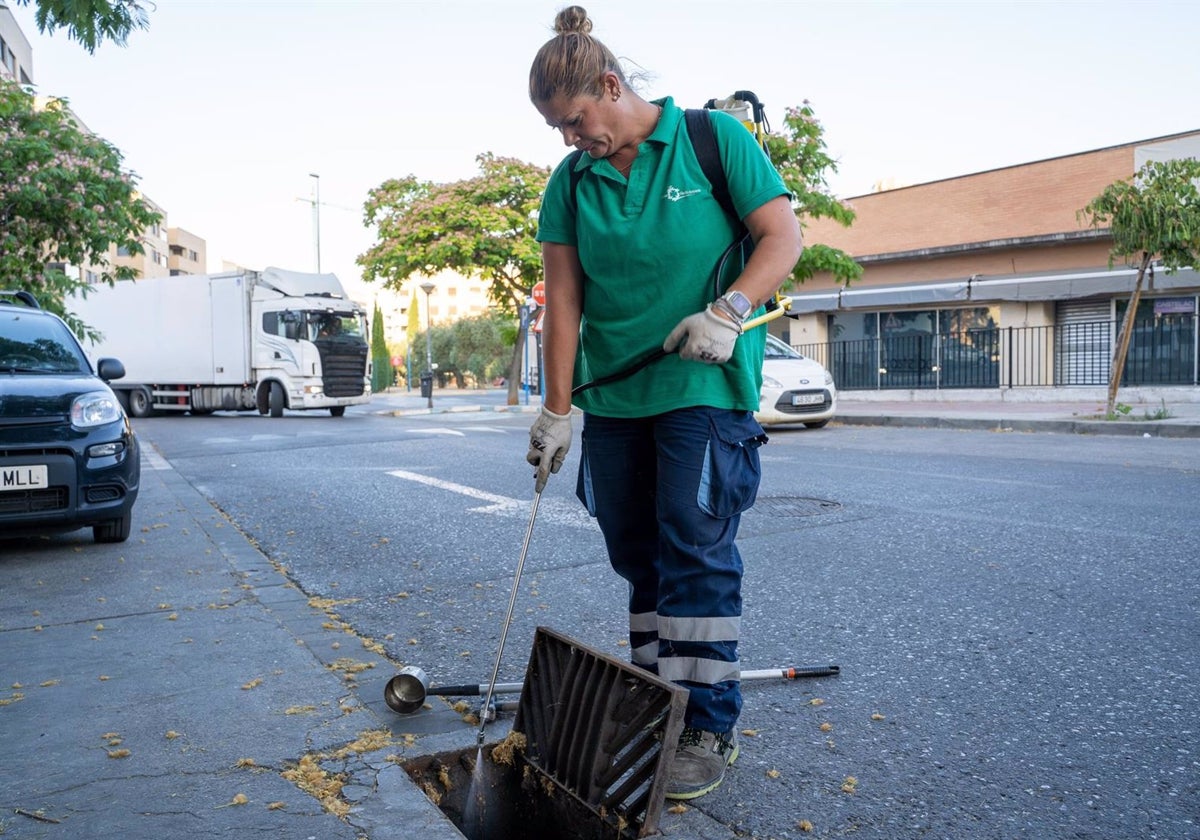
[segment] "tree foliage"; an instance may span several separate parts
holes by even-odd
[[[489,298],[503,311],[515,314],[541,275],[540,248],[535,240],[538,206],[549,175],[549,169],[484,152],[476,158],[481,173],[473,178],[442,185],[418,180],[413,176],[390,180],[370,191],[365,206],[365,224],[378,226],[378,242],[356,260],[364,268],[364,280],[399,289],[410,276],[430,276],[444,269],[489,280]]]
[[[1124,316],[1110,371],[1107,414],[1113,415],[1145,275],[1157,258],[1169,274],[1180,268],[1200,266],[1200,160],[1187,158],[1165,161],[1150,161],[1142,166],[1131,180],[1114,182],[1078,213],[1079,218],[1097,230],[1107,228],[1112,238],[1109,260],[1109,268],[1119,259],[1138,268],[1134,291]]]
[[[804,218],[829,218],[847,227],[853,223],[855,216],[853,209],[832,195],[828,183],[828,176],[837,172],[837,162],[827,153],[823,126],[815,117],[811,105],[806,101],[801,106],[788,108],[785,115],[783,133],[767,134],[766,143],[769,155],[794,198],[794,205],[803,225]],[[849,283],[861,277],[862,269],[846,252],[823,244],[806,241],[803,253],[785,288],[791,288],[820,272],[829,272],[838,282]]]
[[[102,282],[109,283],[134,276],[133,268],[108,265],[108,249],[114,244],[133,253],[142,253],[141,235],[146,228],[162,219],[136,193],[134,176],[121,170],[122,154],[107,141],[78,129],[63,100],[53,100],[39,108],[32,95],[12,82],[0,78],[0,288],[30,290],[45,308],[64,316],[77,333],[94,339],[96,334],[64,310],[64,300],[71,293],[87,294],[88,284],[78,276],[68,276],[62,269],[46,267],[49,262],[93,267]]]
[[[439,384],[445,385],[452,379],[459,388],[484,387],[496,377],[504,374],[513,348],[514,333],[511,327],[513,318],[494,312],[457,320],[449,324],[435,325],[430,334],[433,357],[438,366],[436,372]],[[423,333],[419,341],[424,341]]]
[[[412,176],[389,180],[369,192],[364,208],[364,223],[378,227],[378,242],[356,260],[363,268],[363,278],[397,290],[412,276],[431,276],[445,269],[487,280],[489,297],[499,311],[514,314],[529,295],[542,270],[539,245],[536,241],[537,212],[550,169],[484,152],[476,158],[481,173],[475,177],[443,185],[421,181]],[[510,403],[517,402],[516,381],[520,362],[517,342],[510,361]]]
[[[371,330],[372,390],[376,394],[384,391],[392,384],[394,372],[391,363],[391,357],[386,340],[385,334],[383,314],[377,302],[374,307]]]
[[[78,41],[91,54],[105,38],[121,46],[125,46],[129,35],[136,29],[148,29],[148,17],[142,2],[138,0],[36,0],[35,20],[40,32],[51,35],[58,28],[65,28],[69,38]],[[31,0],[16,0],[18,5],[28,6]]]

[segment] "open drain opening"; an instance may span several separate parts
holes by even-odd
[[[504,742],[411,760],[404,765],[411,778],[469,840],[593,840],[643,837],[656,832],[673,750],[661,746],[678,742],[687,700],[686,690],[545,628],[538,627],[512,733]]]

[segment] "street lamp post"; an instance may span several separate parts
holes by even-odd
[[[319,186],[320,178],[318,174],[310,172],[309,177],[314,179],[315,185],[315,197],[313,203],[314,229],[314,240],[316,271],[319,275],[321,271],[320,242],[320,190]]]
[[[419,285],[426,295],[426,338],[427,360],[426,369],[422,377],[423,381],[428,377],[429,388],[427,395],[427,408],[432,409],[433,405],[432,394],[433,372],[431,345],[431,323],[430,296],[436,285],[432,281],[427,280]]]

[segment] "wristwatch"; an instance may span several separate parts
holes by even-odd
[[[737,315],[738,319],[745,320],[754,308],[750,299],[740,291],[732,290],[723,295],[721,299],[727,303],[732,311]]]

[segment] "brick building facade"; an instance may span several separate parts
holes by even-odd
[[[1108,269],[1110,236],[1085,226],[1077,213],[1112,182],[1130,179],[1146,161],[1200,156],[1199,130],[849,198],[858,218],[850,229],[824,219],[806,224],[805,239],[843,249],[865,268],[861,279],[845,289],[828,276],[816,276],[793,294],[794,319],[775,322],[784,339],[830,366],[840,387],[848,389],[935,388],[1104,385],[1107,381],[1113,340],[1137,274],[1119,263]],[[1138,330],[1124,377],[1127,384],[1197,386],[1198,355],[1196,322],[1200,292],[1200,274],[1191,269],[1169,276],[1159,269],[1147,283],[1137,314]]]

